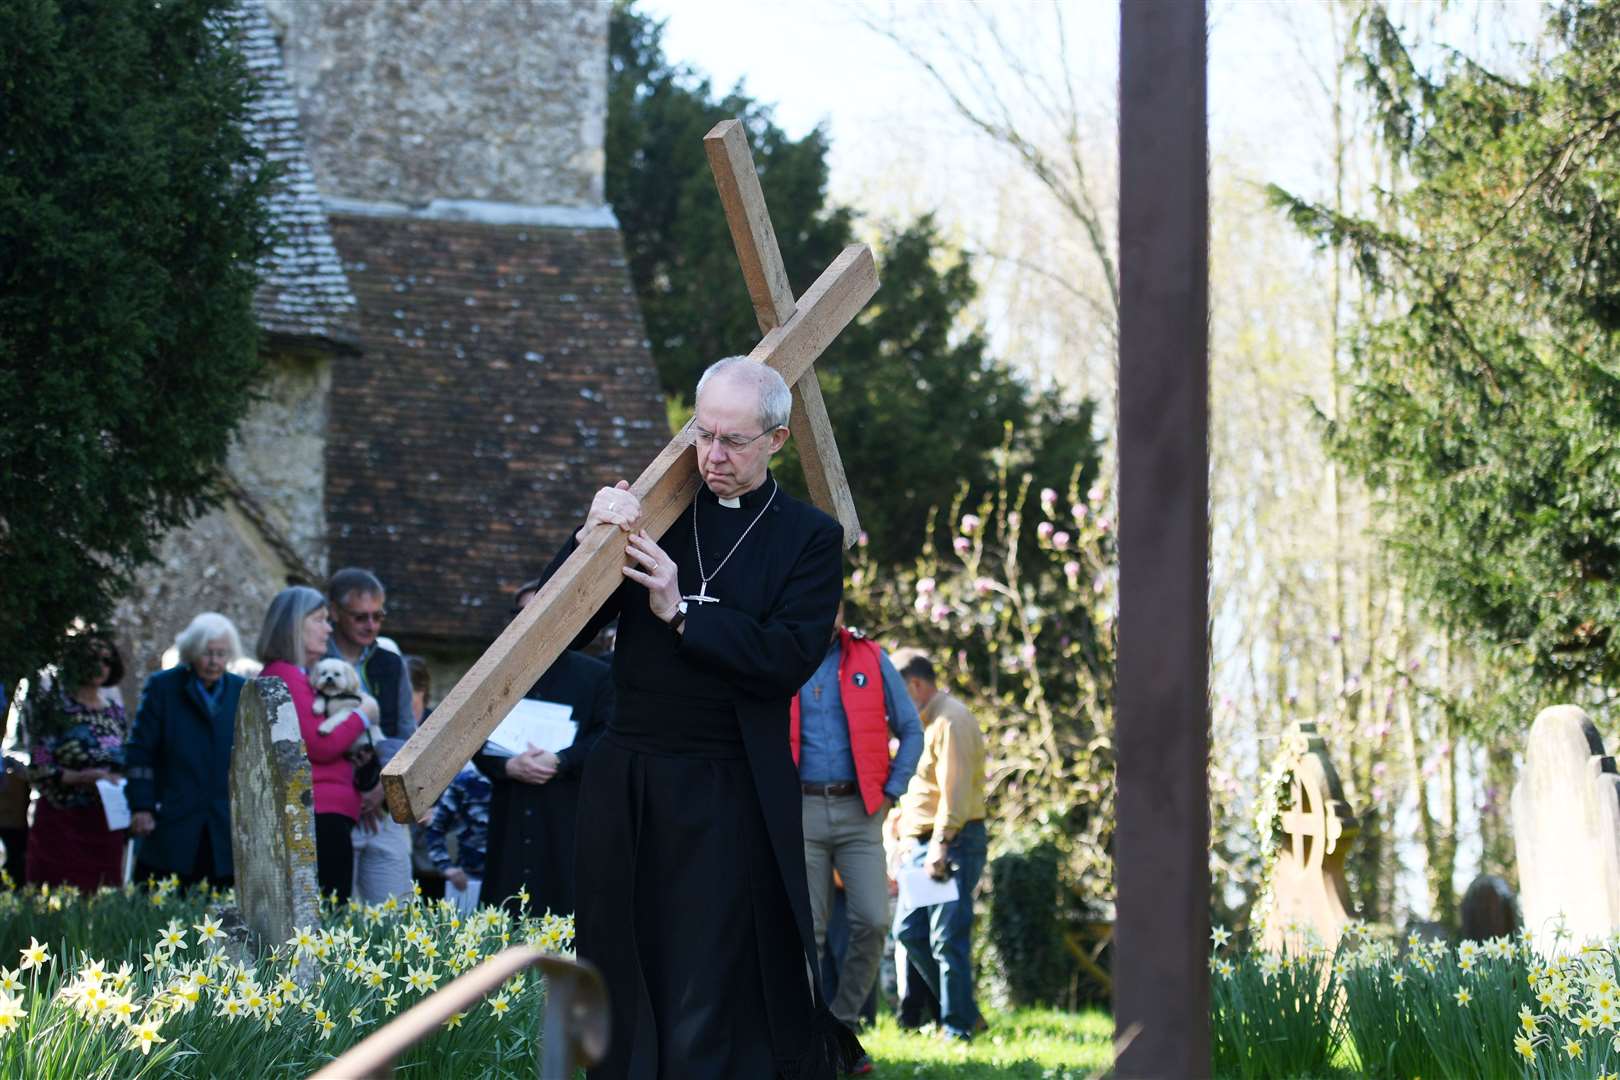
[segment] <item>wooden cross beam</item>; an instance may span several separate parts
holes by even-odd
[[[796,306],[741,121],[733,119],[720,122],[703,138],[761,333],[767,333],[791,319]],[[857,543],[860,527],[816,373],[811,369],[794,386],[790,425],[813,503],[841,523],[846,549]]]
[[[414,821],[424,813],[517,702],[560,655],[624,579],[626,533],[602,525],[583,537],[578,547],[382,770],[389,813],[399,822]],[[738,126],[736,135],[716,129],[723,160],[713,166],[764,335],[749,356],[777,370],[790,387],[796,387],[794,416],[806,418],[794,430],[813,429],[800,448],[811,487],[825,483],[825,505],[848,507],[839,517],[851,542],[858,529],[818,388],[804,389],[816,359],[875,294],[879,281],[871,250],[865,245],[848,246],[795,303],[788,288],[756,175]],[[642,526],[659,537],[691,503],[700,482],[690,422],[657,456],[630,487],[642,504]],[[769,316],[760,306],[760,296],[769,296]]]
[[[1118,1077],[1183,1078],[1210,1074],[1208,703],[1208,234],[1205,0],[1125,0],[1121,3],[1119,156],[1120,342],[1119,375],[1119,542],[1120,574],[1116,704],[1117,790],[1115,842],[1117,901],[1114,997]]]

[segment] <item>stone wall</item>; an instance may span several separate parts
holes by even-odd
[[[609,4],[594,0],[269,0],[317,182],[323,195],[419,205],[437,198],[580,207],[602,206]]]
[[[141,570],[130,593],[119,604],[112,622],[126,661],[125,700],[132,710],[144,677],[161,668],[163,655],[192,617],[203,611],[221,611],[235,622],[250,656],[269,601],[291,580],[320,579],[326,572],[325,458],[324,447],[332,358],[324,351],[272,352],[261,398],[244,421],[228,459],[227,472],[242,496],[223,498],[216,509],[164,538],[157,562]]]

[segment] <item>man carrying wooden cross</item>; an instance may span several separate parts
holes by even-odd
[[[593,529],[606,524],[630,533],[623,583],[591,618],[576,645],[615,617],[620,620],[614,666],[617,707],[585,767],[579,804],[577,947],[580,956],[599,966],[610,991],[613,1034],[608,1058],[592,1077],[686,1080],[787,1077],[829,1079],[861,1054],[856,1038],[825,1009],[814,975],[798,780],[787,737],[790,702],[824,656],[842,592],[842,529],[832,517],[783,493],[768,467],[785,442],[792,395],[779,373],[755,361],[737,356],[714,363],[698,383],[693,428],[701,485],[690,509],[657,540],[641,529],[642,506],[624,483],[597,492],[583,527],[551,564],[549,578]]]

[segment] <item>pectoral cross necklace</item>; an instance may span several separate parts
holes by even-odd
[[[713,572],[707,572],[704,566],[698,532],[697,509],[700,499],[694,498],[692,503],[693,519],[693,536],[694,550],[696,554],[701,585],[699,594],[681,597],[689,603],[707,603],[718,602],[719,598],[708,595],[707,590],[709,584],[736,552],[743,541],[768,510],[772,504],[779,488],[773,476],[772,481],[773,489],[765,504],[753,520],[743,531],[732,548],[715,568]]]

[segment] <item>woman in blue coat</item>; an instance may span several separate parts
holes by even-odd
[[[135,880],[177,875],[184,886],[205,882],[214,887],[229,887],[234,881],[230,827],[229,774],[237,705],[244,679],[225,670],[241,653],[239,634],[229,619],[217,613],[202,613],[176,639],[179,665],[150,676],[143,689],[134,728],[126,745],[127,795],[132,812],[130,831],[138,838]]]

